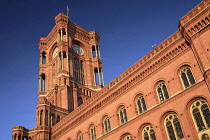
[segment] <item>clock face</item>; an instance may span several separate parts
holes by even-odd
[[[58,53],[58,49],[56,47],[55,50],[53,52],[53,58],[55,58],[56,57]]]
[[[84,52],[82,48],[78,45],[77,44],[73,44],[72,47],[75,52],[80,55],[82,55]]]

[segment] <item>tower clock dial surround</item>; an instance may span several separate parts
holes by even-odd
[[[80,55],[83,55],[84,53],[83,49],[78,45],[77,44],[73,44],[72,47],[74,51],[75,52]]]

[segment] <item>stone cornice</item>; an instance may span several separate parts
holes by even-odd
[[[191,21],[193,18],[199,14],[204,10],[209,7],[210,1],[210,0],[204,0],[200,3],[194,8],[185,15],[180,19],[181,24],[184,25]]]

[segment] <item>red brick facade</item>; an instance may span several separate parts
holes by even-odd
[[[17,126],[13,127],[12,136],[13,140],[97,140],[167,140],[210,140],[210,46],[210,6],[209,8],[210,0],[204,0],[179,21],[179,30],[174,33],[145,56],[103,88],[103,76],[102,63],[100,57],[100,47],[99,45],[100,37],[98,33],[94,31],[89,32],[70,21],[68,16],[62,13],[58,14],[55,18],[56,24],[47,37],[40,38],[39,45],[40,52],[39,85],[39,90],[38,101],[36,111],[36,127],[32,129],[27,129],[21,126]]]

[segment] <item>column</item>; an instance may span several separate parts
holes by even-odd
[[[67,57],[67,70],[69,73],[69,55],[67,54],[66,53]]]
[[[41,110],[39,113],[39,126],[41,126],[41,118],[42,120],[41,115]]]
[[[68,27],[66,30],[66,41],[68,44]]]
[[[50,126],[50,109],[48,112],[48,126]]]
[[[63,64],[64,66],[63,59],[63,50],[61,53],[61,70],[63,70]]]
[[[58,64],[59,66],[58,67],[60,72],[61,68],[61,53],[59,53],[59,58],[58,56],[59,59]]]
[[[97,51],[98,51],[99,58],[101,58],[99,47]]]
[[[41,76],[39,76],[38,88],[38,92],[41,92],[41,87],[40,89],[41,85],[41,78],[40,80]]]
[[[63,41],[63,29],[61,29],[61,38],[60,36],[61,39],[59,40]]]
[[[60,29],[57,34],[57,42],[60,42]]]
[[[12,140],[16,140],[16,134],[12,136]]]
[[[43,110],[43,125],[45,126],[46,125],[45,122],[46,111]]]
[[[101,67],[101,72],[102,82],[102,86],[104,86],[104,80],[103,71]]]
[[[53,124],[53,117],[51,115],[50,119],[51,117],[50,121],[51,119],[51,123],[50,124],[52,128]]]
[[[36,115],[36,127],[38,127],[39,117],[38,113],[39,115],[39,111]]]
[[[77,93],[77,88],[73,87],[73,98],[74,104],[73,102],[74,106],[74,111],[78,106]]]
[[[97,48],[95,44],[94,48],[95,46],[95,50],[96,58],[98,58]]]

